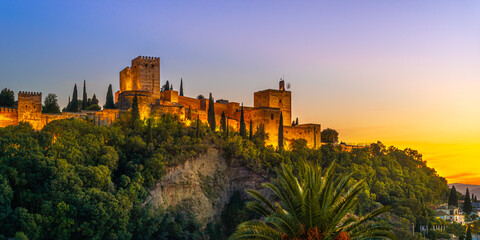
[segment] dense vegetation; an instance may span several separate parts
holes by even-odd
[[[187,127],[175,117],[166,114],[158,119],[134,120],[126,114],[111,127],[95,126],[89,121],[71,119],[51,122],[42,131],[35,131],[26,123],[0,129],[0,228],[1,238],[24,234],[31,239],[224,239],[234,231],[237,224],[259,216],[245,209],[246,196],[243,192],[234,194],[217,222],[206,224],[197,222],[192,214],[182,208],[166,209],[156,209],[148,205],[143,205],[150,189],[165,175],[165,167],[175,165],[204,152],[211,146],[219,148],[231,164],[239,164],[276,179],[274,170],[282,163],[293,165],[300,161],[315,162],[325,168],[336,160],[336,173],[340,175],[351,173],[354,182],[364,180],[365,187],[359,194],[359,204],[353,213],[363,215],[383,205],[392,206],[392,210],[375,221],[390,225],[399,239],[418,238],[409,232],[410,224],[429,224],[435,219],[427,206],[445,200],[447,195],[446,181],[437,175],[434,169],[428,168],[418,152],[410,149],[402,150],[379,143],[349,152],[342,152],[340,148],[330,144],[315,150],[307,148],[304,140],[294,141],[291,150],[278,151],[263,144],[268,135],[259,127],[250,140],[242,137],[231,130],[212,132],[208,125],[194,123]]]

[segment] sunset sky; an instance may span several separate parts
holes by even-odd
[[[104,104],[108,83],[117,91],[119,71],[130,64],[130,60],[140,55],[161,57],[161,81],[170,80],[177,90],[183,77],[186,96],[212,93],[216,99],[222,98],[253,105],[253,91],[278,87],[278,79],[283,76],[291,84],[293,117],[298,117],[301,123],[312,122],[321,123],[323,128],[333,128],[339,131],[341,140],[351,143],[363,143],[381,141],[385,144],[417,149],[424,155],[424,159],[451,183],[480,184],[480,1],[444,1],[438,0],[410,1],[225,1],[120,1],[27,1],[6,0],[0,2],[0,88],[9,88],[15,91],[41,91],[45,97],[48,93],[56,93],[63,108],[76,83],[80,84],[86,79],[89,96],[95,94]]]

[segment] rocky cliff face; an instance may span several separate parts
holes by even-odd
[[[167,174],[150,193],[151,195],[145,202],[150,203],[157,207],[161,206],[165,208],[179,206],[186,208],[196,215],[198,221],[205,224],[217,218],[221,213],[225,205],[236,190],[244,191],[246,189],[262,189],[261,184],[266,182],[266,178],[259,173],[255,173],[242,166],[233,166],[236,164],[228,164],[216,148],[210,148],[206,153],[194,159],[188,160],[183,164],[167,169]]]

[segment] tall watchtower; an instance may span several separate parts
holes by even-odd
[[[259,91],[254,93],[254,108],[279,108],[282,112],[283,118],[283,122],[285,126],[291,125],[291,91],[285,91],[284,80],[282,79],[279,83],[279,90],[270,89]]]
[[[24,121],[30,123],[34,129],[41,129],[42,125],[42,96],[42,92],[26,92],[20,91],[18,94],[18,121],[20,122]]]
[[[140,56],[132,60],[131,75],[133,82],[137,84],[138,88],[134,90],[146,91],[151,93],[154,99],[160,99],[160,65],[159,67],[160,59],[157,57],[146,57]]]
[[[127,67],[120,72],[120,93],[126,91],[145,91],[152,94],[153,99],[160,99],[160,59],[157,57],[149,57],[139,56],[131,61],[131,67]]]

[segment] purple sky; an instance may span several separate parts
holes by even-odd
[[[480,1],[289,1],[164,1],[51,1],[7,1],[0,2],[0,88],[6,87],[16,91],[42,91],[45,97],[50,92],[57,94],[63,107],[72,91],[74,83],[81,84],[85,78],[89,97],[95,92],[103,105],[108,84],[112,82],[115,92],[118,88],[118,72],[130,64],[130,60],[140,55],[161,57],[161,81],[170,80],[177,89],[182,76],[186,95],[195,96],[212,92],[215,98],[224,98],[252,105],[254,91],[278,86],[277,82],[283,75],[292,86],[293,98],[293,117],[299,117],[301,122],[316,122],[339,130],[341,139],[351,142],[369,142],[379,140],[402,147],[411,146],[425,153],[426,159],[444,175],[457,179],[462,170],[449,165],[451,161],[474,163],[480,156],[480,139]],[[480,179],[480,165],[469,175]],[[464,179],[457,181],[474,182],[478,180]]]

